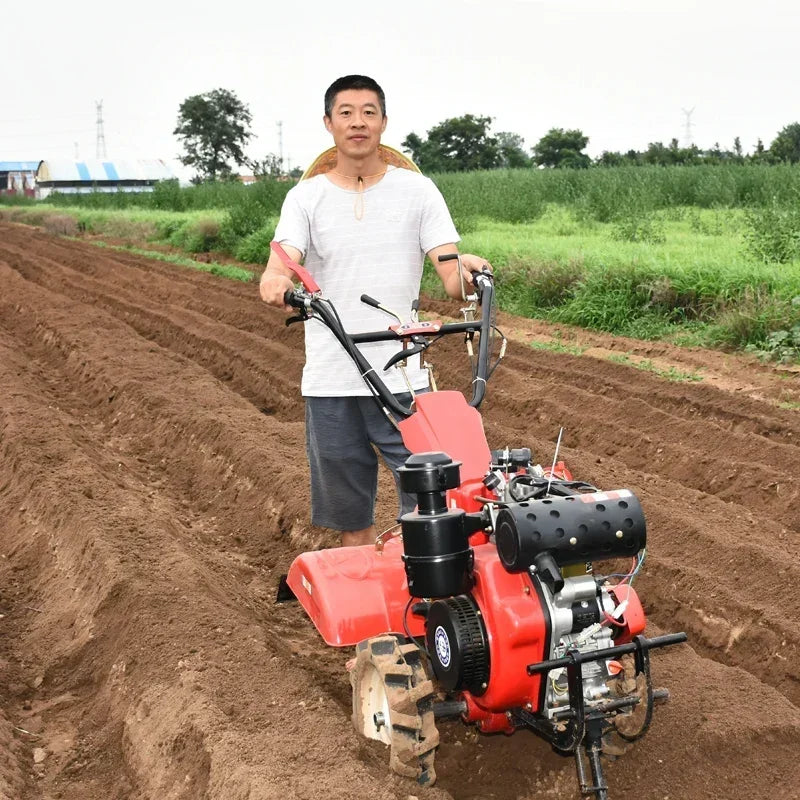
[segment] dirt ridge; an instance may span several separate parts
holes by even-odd
[[[423,791],[388,773],[383,746],[355,739],[348,721],[349,687],[343,665],[350,652],[327,648],[298,606],[273,604],[277,578],[300,551],[333,544],[333,535],[309,526],[302,405],[296,388],[302,366],[302,330],[282,327],[282,315],[258,303],[254,287],[0,223],[0,614],[0,798],[106,800],[342,797],[508,799],[568,796],[574,789],[573,767],[531,734],[474,739],[461,724],[443,726],[436,788]],[[800,414],[778,406],[795,390],[760,366],[711,355],[708,363],[724,382],[675,384],[626,364],[528,347],[531,335],[544,336],[544,326],[518,321],[506,363],[495,374],[483,412],[490,446],[530,446],[543,462],[550,460],[559,426],[567,428],[562,453],[575,474],[604,488],[630,487],[642,498],[648,520],[648,557],[639,585],[654,633],[685,628],[691,643],[654,657],[655,680],[673,692],[645,739],[608,770],[614,800],[683,800],[799,798],[800,699],[798,598]],[[433,354],[440,386],[465,383],[459,347],[449,342]],[[696,364],[702,355],[659,346],[658,357],[680,364]],[[395,505],[383,473],[378,523],[392,521]],[[631,343],[593,337],[595,349],[631,348]],[[37,745],[46,757],[33,763]]]

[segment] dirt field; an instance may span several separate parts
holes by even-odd
[[[350,688],[344,665],[352,651],[327,648],[298,605],[273,603],[279,574],[304,550],[333,545],[334,535],[310,528],[301,399],[302,330],[259,302],[255,287],[54,237],[20,226],[0,223],[0,797],[4,800],[260,800],[267,798],[518,800],[578,797],[573,766],[531,733],[476,737],[459,722],[442,723],[436,787],[425,790],[389,773],[384,746],[356,738],[349,721]],[[528,446],[547,464],[560,426],[565,428],[562,455],[577,476],[604,488],[631,488],[641,498],[648,518],[648,560],[636,585],[645,601],[651,634],[685,629],[691,642],[653,656],[654,680],[673,692],[644,741],[607,769],[613,800],[800,799],[800,375],[729,356],[560,331],[561,343],[589,348],[582,355],[531,348],[530,341],[552,339],[554,330],[538,323],[500,319],[511,340],[507,357],[493,378],[483,412],[490,446]],[[441,386],[459,386],[465,368],[457,343],[430,352]],[[613,352],[704,376],[702,381],[677,383],[607,358]],[[383,475],[378,526],[391,526],[396,505]]]

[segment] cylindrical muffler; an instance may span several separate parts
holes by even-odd
[[[559,567],[583,562],[634,555],[646,545],[646,524],[640,502],[629,489],[532,500],[510,505],[499,512],[495,527],[495,539],[501,562],[510,573],[526,571],[542,554],[548,553]]]

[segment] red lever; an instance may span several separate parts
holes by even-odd
[[[322,291],[311,275],[302,265],[292,260],[278,242],[271,240],[270,245],[271,250],[278,255],[283,264],[297,276],[306,290],[311,293],[316,293]]]

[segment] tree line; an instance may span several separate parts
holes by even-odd
[[[401,144],[423,172],[470,171],[480,169],[539,167],[544,168],[574,168],[656,165],[747,164],[800,163],[800,123],[792,123],[781,130],[767,149],[759,138],[754,153],[745,154],[738,136],[734,139],[732,149],[724,149],[717,143],[706,151],[694,145],[682,148],[674,137],[668,145],[658,142],[650,143],[644,152],[631,149],[625,152],[605,151],[593,160],[585,151],[590,138],[579,129],[552,128],[528,151],[521,136],[510,132],[491,133],[492,117],[467,115],[448,119],[429,130],[426,140],[411,132]]]
[[[526,148],[524,137],[514,132],[492,132],[493,117],[467,114],[445,120],[427,131],[425,139],[412,131],[400,145],[424,173],[435,173],[516,168],[578,168],[650,165],[755,164],[800,163],[800,122],[784,126],[767,149],[759,138],[753,153],[744,153],[739,137],[734,137],[732,149],[723,149],[718,143],[706,151],[694,145],[682,148],[675,137],[667,144],[653,141],[645,150],[607,151],[593,159],[585,152],[590,138],[579,129],[552,128],[531,148]],[[233,166],[250,168],[256,177],[276,178],[284,175],[282,159],[273,152],[255,160],[245,156],[244,149],[251,137],[252,117],[248,107],[229,89],[217,89],[189,97],[180,105],[177,124],[173,132],[181,141],[184,151],[180,162],[198,171],[197,181],[233,178]],[[298,178],[303,171],[296,167],[288,176]]]

